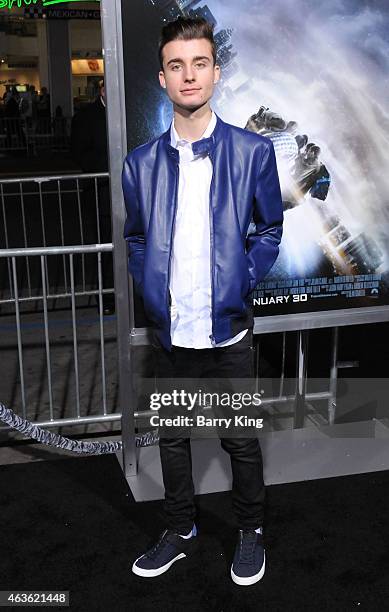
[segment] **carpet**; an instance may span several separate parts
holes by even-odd
[[[115,456],[98,456],[0,466],[1,507],[0,540],[0,590],[70,590],[70,610],[145,611],[161,608],[170,612],[231,612],[323,610],[386,610],[389,593],[389,512],[389,471],[269,486],[267,490],[266,520],[264,525],[267,567],[263,580],[249,587],[239,587],[232,582],[229,575],[236,534],[229,492],[197,496],[199,547],[197,555],[175,564],[168,573],[153,579],[143,579],[132,574],[130,570],[133,560],[143,552],[163,528],[162,501],[135,503]]]

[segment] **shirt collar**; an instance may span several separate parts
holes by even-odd
[[[170,136],[171,146],[177,148],[177,143],[187,143],[188,141],[179,137],[176,130],[174,126],[174,119],[171,124],[170,132]],[[212,115],[207,127],[199,140],[205,139],[210,137],[215,128],[217,119],[213,110]],[[189,143],[192,144],[194,143]]]

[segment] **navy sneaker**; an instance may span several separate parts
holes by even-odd
[[[144,577],[155,577],[167,571],[175,561],[187,557],[190,549],[192,553],[195,544],[197,532],[195,524],[192,529],[192,536],[188,538],[183,538],[175,531],[167,529],[161,534],[157,542],[152,548],[135,560],[131,569],[136,575]]]
[[[263,537],[261,533],[258,533],[254,530],[239,530],[239,536],[231,568],[231,576],[233,581],[239,585],[250,585],[256,583],[263,577],[265,570],[265,551],[263,545]]]

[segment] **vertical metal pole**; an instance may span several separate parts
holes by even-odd
[[[50,419],[54,421],[53,408],[52,386],[51,371],[51,366],[50,345],[49,340],[48,319],[47,300],[46,283],[45,272],[46,268],[45,265],[46,257],[43,255],[40,256],[41,262],[42,288],[43,299],[44,317],[45,345],[46,347],[47,372],[48,376],[49,407],[50,411]]]
[[[122,418],[123,460],[124,471],[127,478],[136,475],[137,468],[136,459],[134,410],[136,402],[130,351],[130,308],[132,312],[131,323],[133,319],[133,296],[129,294],[127,259],[127,246],[123,238],[123,230],[125,219],[125,211],[121,183],[122,163],[127,152],[124,80],[122,41],[121,0],[102,0],[101,5],[102,33],[105,68],[105,84],[107,111],[107,133],[109,148],[110,187],[112,208],[112,224],[116,312],[119,388],[119,402]]]
[[[81,206],[80,193],[79,182],[79,178],[76,179],[77,191],[78,212],[79,216],[80,230],[81,244],[84,245],[84,239],[83,224]],[[85,268],[85,257],[83,253],[81,254],[82,266],[82,283],[83,291],[86,291]]]
[[[74,273],[74,269],[73,254],[71,253],[69,254],[70,264],[70,272],[71,294],[72,321],[73,337],[74,361],[75,376],[76,394],[76,415],[79,419],[80,415],[80,401],[79,378],[78,348],[77,339],[76,310],[75,307],[75,294]]]
[[[42,235],[43,247],[47,247],[46,235],[46,231],[44,218],[43,201],[42,189],[40,180],[37,180],[38,184],[40,207],[41,221]]]
[[[100,220],[99,207],[98,194],[97,177],[95,177],[94,180],[95,197],[96,213],[97,233],[97,241],[100,245],[101,243],[100,230]]]
[[[17,342],[18,346],[19,368],[20,376],[21,392],[22,406],[23,418],[27,419],[26,418],[26,412],[25,389],[24,379],[23,358],[22,348],[21,329],[20,310],[19,305],[19,301],[17,279],[16,258],[12,256],[13,283],[14,287],[15,303],[15,310],[17,329]]]
[[[285,371],[286,348],[286,333],[284,330],[282,337],[283,338],[282,343],[282,352],[281,371],[280,380],[279,397],[282,397],[284,393]]]
[[[26,249],[28,246],[27,234],[26,227],[25,211],[24,202],[24,197],[22,185],[21,180],[19,183],[20,199],[21,203],[22,219],[23,228],[24,246]],[[31,282],[30,274],[29,257],[26,255],[25,262],[26,260],[27,280],[29,292],[29,297],[33,296],[32,295]]]
[[[44,216],[43,204],[42,183],[39,179],[38,181],[39,195],[40,201],[41,223],[42,231],[43,247],[47,246],[46,234],[46,230]],[[49,293],[49,283],[47,257],[44,257],[45,275],[44,280],[42,276],[42,282],[45,281],[45,294]],[[46,306],[47,308],[47,301]]]
[[[102,254],[100,251],[97,253],[98,259],[98,288],[99,310],[100,336],[101,363],[102,385],[103,413],[105,415],[107,414],[106,397],[106,387],[105,364],[104,337],[103,312],[102,287]]]
[[[296,383],[295,392],[294,415],[294,429],[304,427],[305,413],[305,398],[306,384],[307,368],[308,348],[309,330],[299,330],[297,333],[297,345],[296,368]]]
[[[255,392],[258,393],[259,391],[260,384],[259,380],[260,368],[260,345],[259,336],[255,347],[255,361],[254,359],[255,365]]]
[[[3,184],[0,182],[0,191],[2,203],[2,210],[4,227],[5,243],[5,248],[7,249],[9,248],[9,244],[7,227],[7,223],[5,207],[5,201],[3,188]],[[13,292],[13,284],[11,278],[12,278],[11,271],[11,264],[8,257],[7,259],[8,271],[8,276],[10,291],[10,297],[12,298],[14,297]]]
[[[97,177],[94,178],[95,201],[96,212],[97,236],[97,244],[101,244],[100,222],[99,203],[98,196],[98,192]],[[99,294],[99,300],[100,316],[102,316],[102,307],[100,301],[100,291]]]
[[[60,220],[60,224],[61,242],[62,246],[65,246],[64,237],[63,215],[62,202],[61,186],[60,179],[57,180],[58,194],[58,201]],[[62,256],[63,262],[64,280],[64,284],[65,294],[68,290],[67,280],[66,257],[65,253]]]
[[[330,373],[329,390],[330,396],[328,402],[328,421],[329,425],[333,425],[335,423],[336,411],[336,405],[337,401],[336,397],[337,389],[337,384],[338,368],[337,364],[338,350],[339,328],[335,326],[332,330],[331,364],[330,369]]]

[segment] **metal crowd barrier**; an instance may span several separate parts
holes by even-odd
[[[0,118],[0,153],[10,153],[18,151],[23,151],[30,156],[36,156],[41,150],[48,150],[52,152],[68,151],[70,147],[71,117],[67,117],[9,118]]]
[[[121,415],[115,411],[116,375],[116,333],[114,317],[103,317],[104,299],[108,294],[114,304],[113,276],[104,276],[112,265],[112,242],[110,224],[109,173],[100,173],[9,179],[0,181],[0,356],[2,375],[0,379],[0,398],[22,416],[42,426],[74,425],[120,420]],[[92,399],[81,392],[85,379],[82,373],[83,364],[94,358],[95,369],[100,372],[93,385],[96,392]],[[63,350],[69,352],[66,345],[71,338],[73,358],[73,376],[54,363],[52,356]],[[107,383],[106,361],[107,327],[111,336],[109,349],[111,380]],[[40,382],[33,379],[26,385],[26,369],[34,371]],[[29,352],[25,358],[27,348],[23,341],[27,338]],[[17,346],[18,364],[14,358]],[[53,365],[58,374],[53,378]],[[87,342],[91,354],[84,349]],[[8,354],[12,362],[12,366],[7,362]],[[45,355],[45,375],[42,371]],[[107,398],[107,384],[111,395]],[[88,375],[93,380],[92,369]]]
[[[60,175],[59,176],[7,179],[0,181],[0,248],[6,249],[17,248],[59,246],[95,244],[111,242],[109,208],[109,173],[104,173],[92,174]],[[58,262],[50,269],[45,259],[47,290],[52,294],[67,294],[69,289],[69,274],[63,254],[62,263]],[[21,274],[22,285],[19,289],[21,300],[30,299],[32,303],[40,276],[39,267],[33,265],[26,254],[23,258],[24,268]],[[14,300],[11,262],[8,258],[0,262],[0,298]],[[86,254],[81,254],[81,275],[78,290],[88,296],[88,291],[97,281],[96,274],[91,274],[86,262]]]
[[[103,294],[107,291],[103,288],[102,267],[102,253],[112,252],[112,244],[49,247],[41,248],[0,249],[0,260],[6,260],[11,267],[13,295],[12,299],[0,299],[0,308],[5,304],[13,303],[16,325],[6,325],[0,320],[0,327],[4,327],[1,333],[4,342],[7,331],[15,331],[18,357],[18,375],[12,383],[19,382],[20,392],[13,392],[14,398],[20,394],[21,416],[44,427],[50,426],[84,424],[108,421],[117,421],[121,419],[121,414],[108,414],[107,407],[106,351],[104,335]],[[88,290],[88,294],[97,296],[99,307],[99,314],[89,325],[98,325],[99,333],[101,412],[90,415],[83,414],[81,404],[80,347],[78,342],[80,317],[77,311],[76,300],[86,292],[76,290],[75,275],[75,257],[93,253],[97,258],[98,285],[96,290]],[[53,344],[51,338],[56,321],[49,320],[49,301],[60,298],[67,300],[70,304],[71,317],[61,321],[63,330],[67,327],[71,329],[71,335],[74,389],[65,388],[69,403],[74,406],[73,415],[64,417],[57,416],[53,390],[53,365],[52,354]],[[41,314],[42,324],[35,314],[32,326],[36,330],[43,327],[43,343],[39,348],[45,352],[46,376],[40,375],[41,379],[38,385],[34,382],[42,398],[46,395],[41,389],[47,387],[48,418],[34,421],[27,413],[28,405],[27,395],[31,395],[26,387],[26,371],[32,365],[25,362],[23,337],[27,331],[23,327],[23,318],[26,314],[26,305],[31,299],[40,301],[42,307]],[[18,269],[18,262],[26,258],[35,258],[39,260],[41,276],[41,287],[39,292],[32,297],[21,298],[19,294]],[[67,260],[69,273],[69,285],[65,293],[52,295],[48,287],[47,268],[47,259],[57,257]],[[63,371],[60,363],[56,368],[60,376],[61,387],[68,384],[69,374]],[[7,378],[6,352],[2,347],[2,376]],[[67,335],[61,335],[59,342],[60,352],[67,350],[63,340]],[[84,349],[82,359],[87,358]],[[4,379],[0,384],[0,389],[4,384]],[[99,383],[94,380],[94,387]],[[93,370],[93,378],[97,374]],[[20,401],[14,401],[18,406]]]

